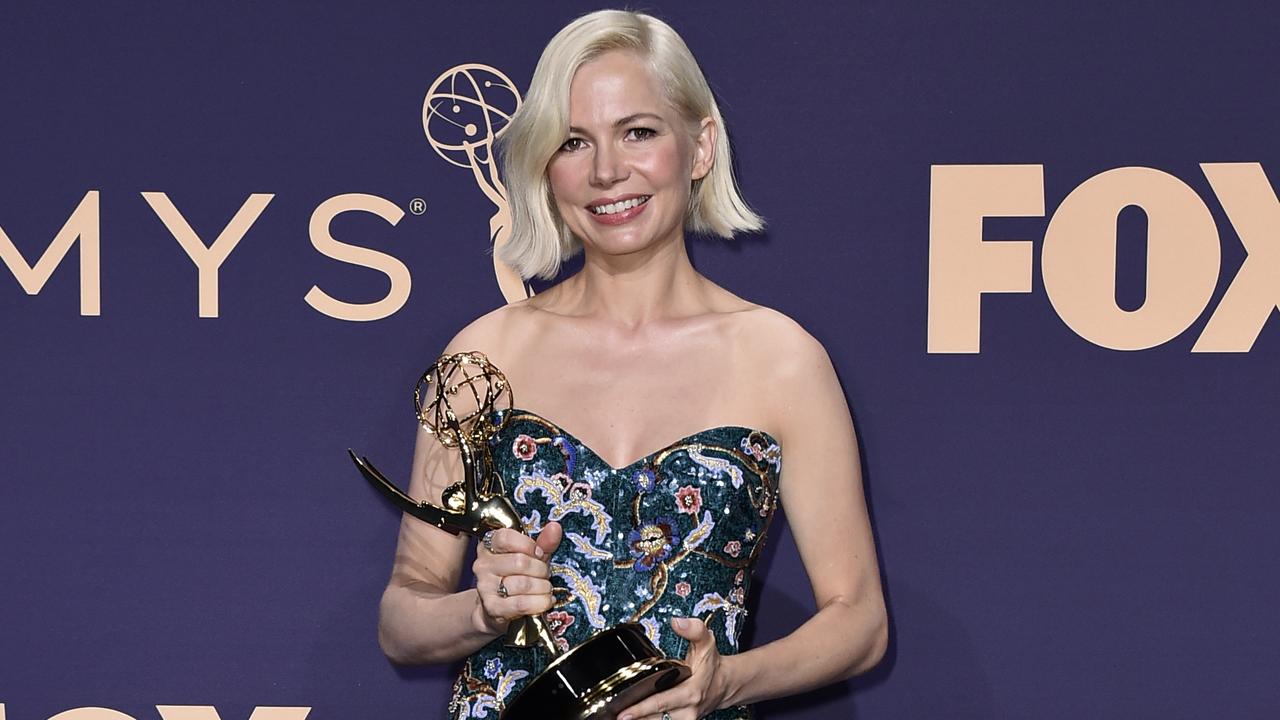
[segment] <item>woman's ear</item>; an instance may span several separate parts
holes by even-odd
[[[701,122],[698,133],[695,137],[694,160],[690,177],[694,180],[700,180],[709,173],[715,161],[715,152],[718,130],[716,123],[711,117],[704,117]]]

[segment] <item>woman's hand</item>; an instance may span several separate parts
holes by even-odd
[[[551,608],[554,601],[551,591],[549,558],[559,545],[563,533],[559,523],[551,522],[545,525],[536,540],[515,530],[501,529],[490,531],[481,542],[472,568],[479,600],[476,621],[482,631],[495,635],[504,632],[510,621],[521,616],[542,614]]]
[[[724,670],[715,640],[703,621],[695,618],[673,618],[672,625],[676,632],[690,643],[684,659],[692,671],[692,675],[674,688],[654,695],[619,713],[618,720],[695,720],[720,708],[727,691]]]

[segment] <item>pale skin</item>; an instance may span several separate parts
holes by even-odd
[[[700,275],[688,260],[682,226],[692,181],[704,177],[713,164],[717,127],[711,118],[685,119],[672,108],[640,59],[629,51],[610,51],[577,69],[570,91],[570,134],[547,168],[558,211],[583,243],[584,269],[546,292],[483,316],[456,335],[446,351],[481,350],[506,374],[516,393],[514,403],[562,426],[614,467],[621,467],[674,440],[715,426],[740,425],[765,430],[779,440],[784,459],[780,496],[814,595],[817,612],[783,639],[734,655],[720,655],[708,628],[698,619],[672,622],[674,631],[691,642],[685,659],[694,671],[688,681],[622,711],[619,719],[693,720],[717,709],[798,693],[862,673],[880,661],[887,644],[887,622],[851,416],[830,361],[821,345],[794,322],[775,311],[744,301]],[[381,604],[380,641],[389,658],[402,663],[446,662],[468,656],[504,632],[509,618],[543,612],[553,604],[547,559],[560,543],[561,529],[550,522],[536,540],[506,529],[492,535],[493,552],[478,549],[472,589],[457,590],[468,543],[407,517],[401,527],[395,565]],[[409,492],[439,503],[442,489],[461,476],[456,454],[419,431]],[[623,224],[599,223],[590,207],[601,199],[649,195],[642,212]]]

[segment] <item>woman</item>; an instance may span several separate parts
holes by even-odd
[[[457,591],[468,543],[410,519],[403,522],[395,566],[381,606],[380,640],[389,658],[402,663],[446,662],[470,656],[456,685],[451,715],[489,718],[547,663],[540,651],[506,649],[501,638],[511,617],[545,612],[561,643],[573,646],[603,626],[638,621],[669,656],[684,657],[694,673],[688,680],[620,712],[620,719],[746,718],[748,703],[808,690],[868,670],[884,653],[887,625],[849,410],[824,348],[791,320],[721,289],[694,270],[685,251],[685,228],[725,236],[760,229],[762,222],[737,195],[722,118],[704,78],[684,43],[668,25],[643,14],[606,10],[582,17],[553,37],[537,67],[526,100],[503,136],[505,178],[511,191],[514,234],[499,254],[526,277],[555,275],[561,261],[581,247],[584,269],[547,291],[484,316],[459,332],[446,351],[480,350],[507,374],[518,402],[492,443],[494,462],[537,540],[505,529],[486,536],[473,566],[475,587]],[[750,575],[779,495],[817,599],[818,611],[790,635],[756,649],[736,652]],[[461,475],[455,455],[420,431],[409,492],[439,502],[442,490]],[[786,453],[785,482],[779,477],[781,454]]]

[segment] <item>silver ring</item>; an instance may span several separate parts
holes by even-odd
[[[505,585],[505,579],[499,581],[500,582],[497,590],[497,594],[504,599],[509,597],[509,593]]]
[[[482,537],[482,544],[487,551],[494,554],[494,552],[492,545],[493,536],[496,530],[488,530]]]
[[[671,720],[671,716],[669,712],[664,711],[662,714],[662,720]]]

